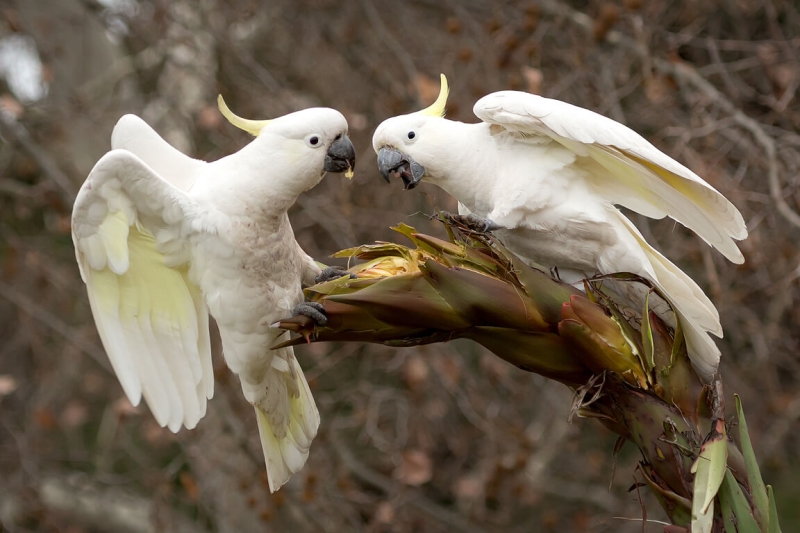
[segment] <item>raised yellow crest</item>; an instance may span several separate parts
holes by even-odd
[[[254,136],[258,136],[261,131],[271,120],[251,120],[242,118],[233,113],[226,104],[221,94],[218,97],[218,107],[223,116],[234,126],[247,132]]]
[[[449,87],[445,74],[440,74],[441,80],[440,92],[435,102],[429,107],[418,112],[422,114],[437,117],[445,117],[445,108],[447,99],[449,92]]]

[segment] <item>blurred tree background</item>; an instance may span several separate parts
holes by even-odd
[[[88,170],[108,148],[112,126],[123,113],[139,114],[175,145],[198,159],[214,160],[241,148],[249,137],[226,123],[216,109],[216,94],[222,93],[236,114],[260,120],[318,104],[339,109],[348,118],[359,161],[352,183],[333,175],[302,197],[290,214],[299,241],[307,252],[322,261],[339,249],[395,236],[387,227],[403,221],[431,234],[443,231],[427,218],[434,206],[454,210],[454,201],[430,185],[408,193],[383,183],[376,169],[370,134],[383,118],[420,109],[436,98],[440,71],[452,82],[448,118],[471,121],[474,100],[497,89],[522,89],[584,106],[623,122],[696,171],[741,209],[751,234],[741,245],[747,263],[733,266],[678,224],[633,217],[648,239],[700,283],[720,309],[725,333],[721,371],[730,407],[733,392],[741,394],[766,483],[774,485],[784,532],[800,528],[800,357],[800,215],[800,100],[800,8],[793,0],[543,0],[486,2],[479,0],[338,0],[1,0],[0,13],[0,530],[7,531],[451,531],[660,532],[664,526],[640,522],[664,518],[654,499],[635,489],[637,451],[628,445],[614,459],[614,435],[592,420],[567,421],[571,396],[567,388],[515,369],[477,346],[463,341],[412,349],[328,344],[297,349],[323,419],[306,468],[278,493],[269,495],[253,414],[217,350],[215,396],[197,429],[174,434],[158,427],[145,406],[131,407],[110,369],[93,324],[68,232],[71,203]]]

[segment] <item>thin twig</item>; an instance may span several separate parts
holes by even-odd
[[[223,49],[231,54],[257,78],[269,92],[277,94],[282,88],[281,82],[263,65],[256,61],[251,52],[240,47],[229,37],[227,32],[215,32],[214,36]]]
[[[35,197],[38,191],[37,187],[26,184],[16,180],[8,179],[0,179],[0,194],[5,194],[12,196],[23,198],[30,198]]]
[[[127,55],[119,57],[98,75],[86,81],[78,87],[76,92],[83,101],[88,102],[95,101],[106,93],[111,91],[116,87],[117,83],[126,77],[140,70],[147,70],[153,67],[163,60],[165,48],[161,45],[156,45],[145,49],[133,55]]]
[[[0,296],[8,301],[53,331],[61,335],[71,344],[93,359],[103,368],[110,372],[111,369],[104,351],[99,348],[94,344],[82,339],[82,337],[74,328],[57,316],[39,305],[27,296],[1,281],[0,282]]]
[[[44,174],[57,185],[60,190],[65,201],[70,205],[74,202],[77,191],[76,187],[65,173],[61,171],[49,155],[37,144],[31,138],[26,128],[20,123],[0,113],[0,134],[19,144],[38,164]]]
[[[412,58],[407,51],[403,48],[383,22],[378,11],[371,0],[361,0],[362,7],[370,22],[380,37],[395,56],[406,72],[406,75],[411,82],[415,82],[417,78],[417,70]]]
[[[330,433],[330,440],[333,447],[340,459],[354,476],[388,494],[396,492],[397,488],[396,483],[360,462],[348,449],[334,428]],[[424,496],[421,492],[411,488],[405,489],[416,493],[408,503],[448,526],[452,527],[454,531],[469,532],[483,532],[484,530],[478,526],[469,522],[459,515],[435,503]]]
[[[798,394],[787,406],[783,408],[781,414],[771,425],[762,438],[762,451],[761,456],[763,460],[770,458],[778,451],[779,447],[785,440],[788,434],[796,428],[798,420],[800,420],[800,394]]]
[[[654,64],[661,72],[673,75],[676,79],[686,81],[700,90],[715,104],[731,115],[734,121],[744,129],[751,133],[755,140],[765,151],[768,163],[768,179],[771,197],[778,211],[785,219],[796,227],[800,228],[800,216],[788,205],[783,197],[778,170],[778,166],[775,141],[766,132],[759,122],[746,115],[712,85],[688,65],[680,63],[672,63],[662,60],[655,60]]]
[[[321,229],[325,231],[338,248],[346,248],[352,245],[356,240],[352,227],[347,220],[328,216],[320,210],[324,204],[316,198],[306,195],[302,195],[297,199],[297,204],[303,209],[303,213],[307,215],[311,220],[318,224]],[[327,199],[322,198],[323,202]],[[335,228],[332,224],[336,224]]]
[[[76,476],[50,475],[39,481],[38,492],[44,506],[49,509],[71,517],[86,525],[100,529],[134,533],[147,533],[154,530],[155,502],[148,495],[136,494],[129,490],[108,486],[93,479]],[[165,508],[157,510],[163,525],[167,525],[170,531],[206,531],[202,525],[175,511]],[[168,516],[167,524],[163,524],[165,512]]]

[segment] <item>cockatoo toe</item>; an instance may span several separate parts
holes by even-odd
[[[325,326],[328,321],[323,305],[316,302],[302,302],[294,307],[292,311],[293,316],[298,315],[303,315],[308,317],[315,321],[320,326]]]

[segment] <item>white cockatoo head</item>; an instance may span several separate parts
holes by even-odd
[[[401,177],[406,190],[414,188],[424,178],[438,178],[447,166],[447,156],[439,147],[446,146],[447,128],[448,121],[444,119],[446,101],[449,90],[446,78],[442,73],[440,93],[436,101],[426,109],[413,113],[390,118],[380,123],[373,136],[373,147],[378,155],[378,168],[388,183],[392,176]]]
[[[344,172],[347,178],[352,178],[355,165],[355,149],[348,136],[348,127],[345,117],[338,111],[328,108],[310,108],[295,112],[270,120],[252,120],[244,119],[231,112],[220,95],[217,100],[221,112],[233,125],[257,137],[251,144],[252,149],[272,154],[273,159],[268,162],[273,169],[279,171],[284,167],[293,178],[293,186],[300,192],[307,190],[316,185],[326,172],[340,173]]]

